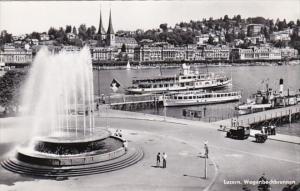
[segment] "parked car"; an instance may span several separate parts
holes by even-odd
[[[236,129],[231,129],[227,132],[226,136],[230,138],[243,140],[248,138],[250,135],[250,128],[248,127],[241,126],[237,126]]]

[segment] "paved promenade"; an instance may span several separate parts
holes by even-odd
[[[226,138],[224,132],[218,131],[218,125],[201,122],[170,118],[166,118],[159,116],[147,115],[129,112],[117,111],[101,108],[101,114],[96,116],[96,126],[101,127],[108,127],[113,131],[116,129],[122,129],[125,138],[129,139],[129,145],[134,142],[144,148],[145,158],[140,162],[128,168],[113,172],[83,177],[72,178],[62,181],[36,179],[20,176],[6,171],[0,168],[0,190],[5,191],[14,190],[18,191],[53,190],[62,191],[85,190],[163,190],[186,190],[241,191],[245,186],[253,190],[257,190],[257,185],[243,184],[245,180],[258,180],[262,173],[265,173],[268,179],[279,180],[294,180],[300,183],[300,167],[299,157],[300,149],[298,145],[289,143],[270,140],[263,144],[255,143],[253,137],[243,141]],[[0,152],[1,160],[9,156],[9,152],[13,147],[24,140],[30,129],[14,127],[17,119],[8,119],[4,121],[0,121]],[[208,173],[208,179],[203,180],[203,159],[199,157],[199,153],[203,151],[203,144],[207,139],[209,150]],[[166,152],[168,155],[167,169],[155,168],[155,157],[158,152]],[[273,184],[272,190],[281,190],[285,185]],[[240,184],[228,184],[228,181],[240,181]],[[22,120],[23,127],[27,124]]]

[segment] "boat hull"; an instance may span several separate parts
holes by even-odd
[[[215,98],[198,99],[182,100],[167,99],[163,101],[164,105],[164,106],[168,107],[175,106],[185,106],[202,105],[213,104],[229,102],[237,101],[242,98],[240,97],[242,96],[229,96],[231,97]]]
[[[164,93],[172,91],[186,91],[191,90],[208,89],[219,89],[224,88],[230,85],[231,85],[231,80],[229,80],[227,81],[209,85],[203,86],[186,86],[182,87],[180,86],[176,86],[168,88],[127,88],[126,91],[131,94],[138,94],[155,93]]]

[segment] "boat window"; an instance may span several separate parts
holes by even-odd
[[[193,99],[196,99],[196,96],[193,96]]]
[[[189,96],[189,99],[193,99],[193,96]]]
[[[170,87],[173,87],[174,84],[170,84]]]
[[[157,85],[155,84],[154,83],[153,88],[157,88]]]
[[[209,83],[210,82],[205,82],[205,85],[208,85]]]
[[[217,97],[220,97],[220,94],[217,94]]]
[[[164,87],[168,87],[168,84],[164,84]]]
[[[163,88],[163,84],[159,84],[160,89],[162,86]]]
[[[176,97],[180,100],[182,100],[182,97],[180,96]]]

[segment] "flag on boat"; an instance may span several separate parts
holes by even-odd
[[[110,85],[110,86],[113,91],[114,92],[115,92],[119,89],[120,85],[120,84],[117,80],[113,79]]]

